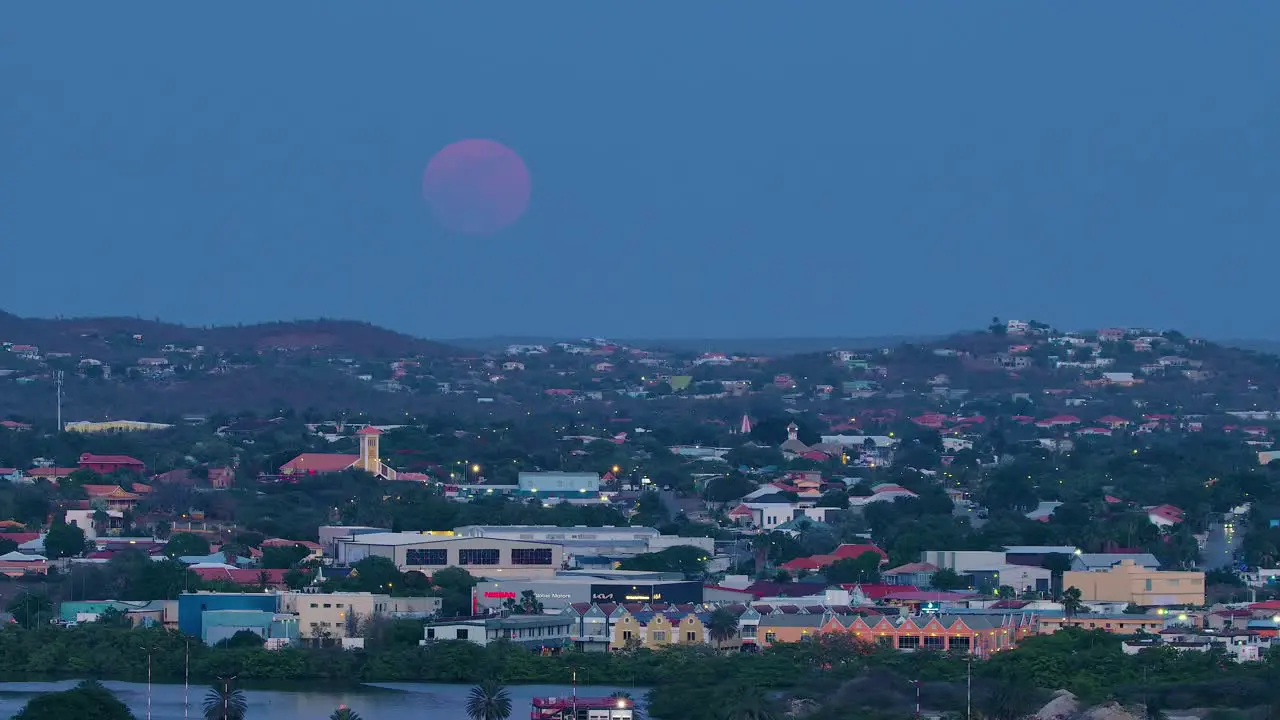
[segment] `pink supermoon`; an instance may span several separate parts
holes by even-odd
[[[484,139],[466,139],[446,146],[429,161],[423,176],[423,194],[438,222],[452,231],[469,234],[487,234],[496,232],[516,222],[528,208],[531,192],[530,175],[523,161],[516,152],[497,142]]]

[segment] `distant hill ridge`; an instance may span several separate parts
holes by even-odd
[[[133,317],[31,318],[0,311],[0,342],[36,345],[45,351],[93,354],[142,334],[145,347],[204,345],[210,352],[283,349],[300,350],[314,348],[361,357],[455,357],[477,352],[499,352],[513,344],[552,344],[576,338],[544,336],[498,336],[427,340],[362,321],[326,318],[206,327],[199,327]],[[898,346],[904,343],[930,344],[955,335],[893,335],[889,336],[781,338],[611,338],[618,342],[641,348],[686,352],[721,352],[780,356],[817,353],[840,349],[856,350]],[[1215,341],[1220,345],[1280,355],[1280,340],[1235,339]]]
[[[313,347],[361,356],[416,356],[441,357],[461,354],[461,350],[441,343],[417,338],[360,321],[327,319],[273,322],[230,326],[194,327],[160,321],[124,317],[46,318],[26,318],[0,311],[0,341],[38,346],[45,352],[93,353],[138,344],[130,342],[135,335],[141,335],[145,348],[157,348],[169,344],[187,347],[202,344],[209,352],[228,351],[238,352],[275,349],[305,350]]]

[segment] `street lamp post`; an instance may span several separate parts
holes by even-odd
[[[150,647],[141,647],[147,654],[147,720],[151,720],[152,698],[152,653],[153,649]]]
[[[190,644],[189,639],[185,642],[184,677],[184,718],[189,718],[189,664]]]
[[[218,676],[217,679],[223,682],[223,709],[222,720],[226,720],[229,716],[230,682],[236,680],[239,675],[234,675],[229,677]]]

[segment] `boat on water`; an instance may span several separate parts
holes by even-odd
[[[583,697],[573,695],[567,696],[534,697],[532,701],[531,720],[633,720],[634,701],[625,697]]]

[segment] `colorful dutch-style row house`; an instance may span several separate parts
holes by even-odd
[[[577,603],[561,611],[573,621],[569,640],[578,651],[605,651],[636,647],[656,648],[673,644],[713,644],[725,649],[763,648],[779,642],[802,642],[826,634],[848,634],[867,643],[895,649],[970,652],[981,657],[1013,647],[1024,637],[1037,632],[1037,616],[1024,613],[925,614],[906,616],[857,612],[847,607],[809,612],[807,608],[734,604],[722,606],[738,619],[737,636],[716,644],[706,629],[713,605],[603,604]]]
[[[688,604],[670,605],[661,603],[645,604],[596,604],[576,603],[565,608],[562,613],[573,620],[570,639],[576,649],[586,651],[603,651],[636,647],[657,648],[673,644],[702,644],[711,642],[705,625],[711,611],[708,606]],[[737,645],[732,639],[724,643],[724,648]]]
[[[881,615],[841,615],[827,613],[822,615],[797,615],[765,616],[759,623],[760,646],[765,647],[778,642],[801,642],[819,635],[841,633],[853,635],[857,639],[883,647],[909,651],[927,650],[972,653],[981,657],[1014,647],[1023,637],[1035,633],[1036,621],[1034,616],[1019,614],[972,614],[940,615],[930,614],[900,617]]]

